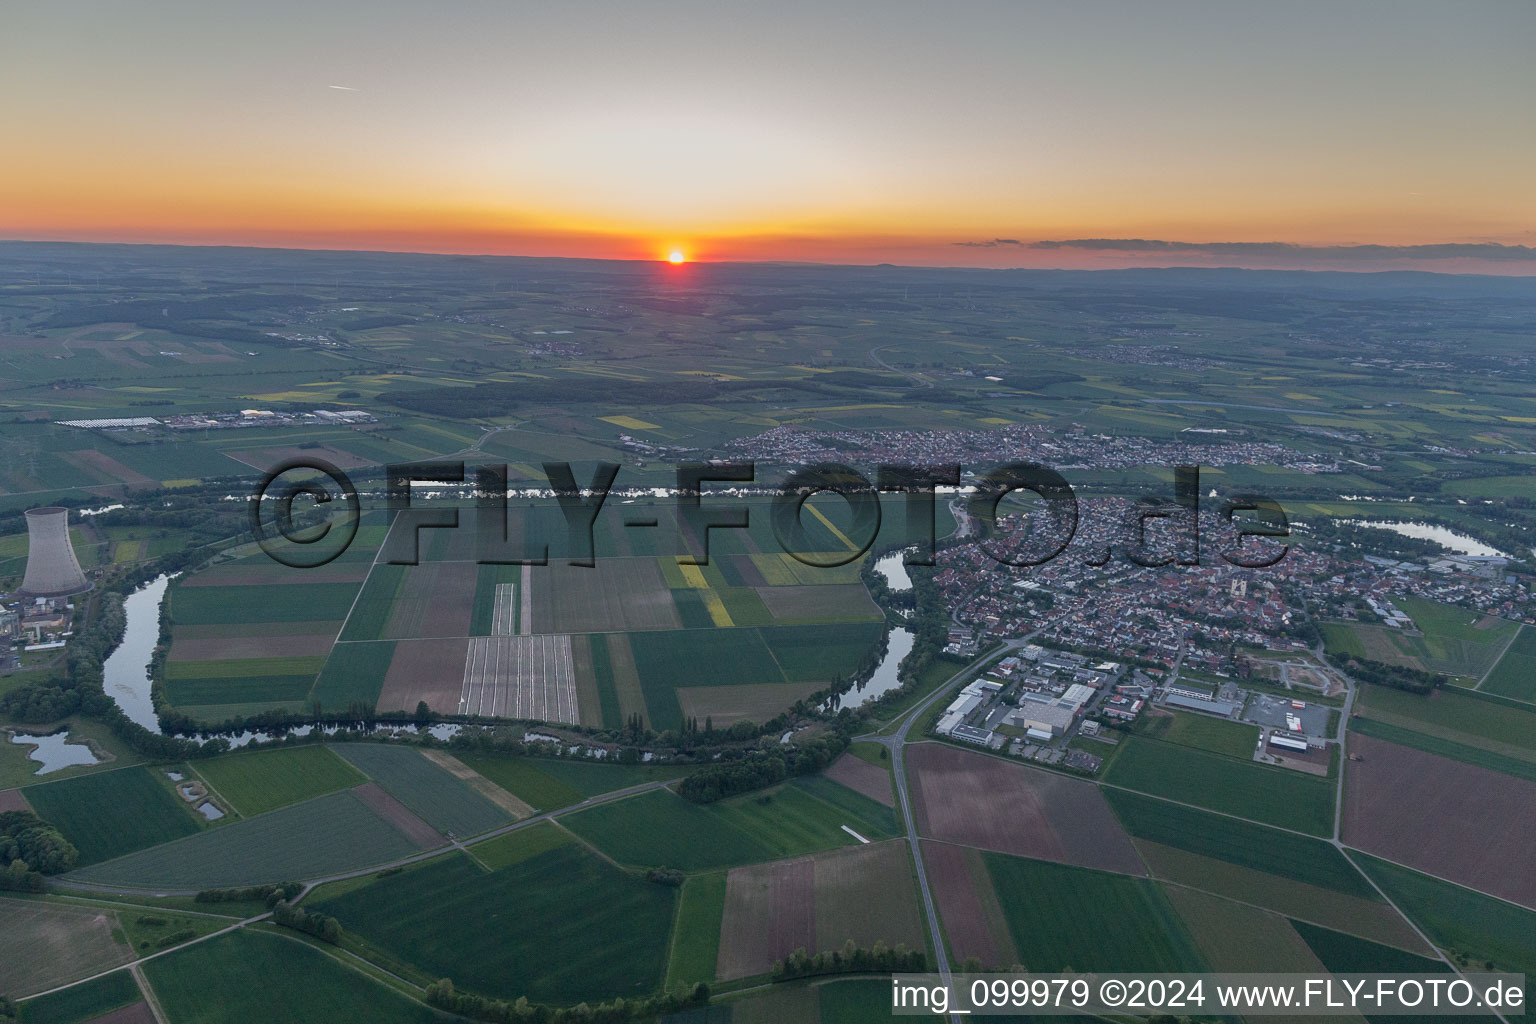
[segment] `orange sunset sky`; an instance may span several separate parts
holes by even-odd
[[[1536,118],[1536,5],[1525,0],[1288,2],[868,3],[298,3],[60,2],[10,7],[0,48],[0,237],[500,253],[657,259],[676,249],[698,259],[1000,266],[1238,265],[1536,272]]]

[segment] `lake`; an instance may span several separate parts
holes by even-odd
[[[68,730],[45,736],[17,733],[12,735],[11,742],[21,745],[35,747],[28,754],[29,759],[42,764],[41,769],[34,774],[42,775],[76,765],[94,765],[100,763],[98,759],[84,743],[70,743]]]
[[[1463,555],[1487,557],[1505,556],[1505,553],[1468,535],[1457,532],[1446,527],[1422,522],[1361,520],[1335,520],[1339,522],[1388,530],[1410,538],[1434,541],[1450,551]]]
[[[883,576],[891,590],[897,592],[911,590],[912,583],[904,562],[905,554],[915,549],[909,549],[893,552],[877,559],[874,568],[876,572]]]

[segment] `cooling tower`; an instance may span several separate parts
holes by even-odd
[[[16,593],[21,597],[58,598],[89,590],[91,585],[80,568],[69,539],[68,526],[68,509],[60,507],[45,507],[28,510],[25,514],[28,527],[29,545],[23,585]]]

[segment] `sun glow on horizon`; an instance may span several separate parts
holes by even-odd
[[[678,265],[686,262],[686,254],[680,250],[671,250],[667,257],[668,262],[674,265]]]

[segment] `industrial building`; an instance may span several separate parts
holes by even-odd
[[[1304,753],[1309,750],[1309,745],[1305,737],[1278,732],[1270,732],[1267,742],[1269,746],[1279,748],[1283,750]]]
[[[1188,710],[1198,711],[1222,717],[1230,717],[1238,712],[1241,707],[1239,703],[1206,697],[1192,697],[1170,688],[1164,700],[1165,705]]]
[[[1008,717],[1009,724],[1025,729],[1029,739],[1045,741],[1061,735],[1072,725],[1080,705],[1074,705],[1058,700],[1045,700],[1026,694],[1018,706]]]

